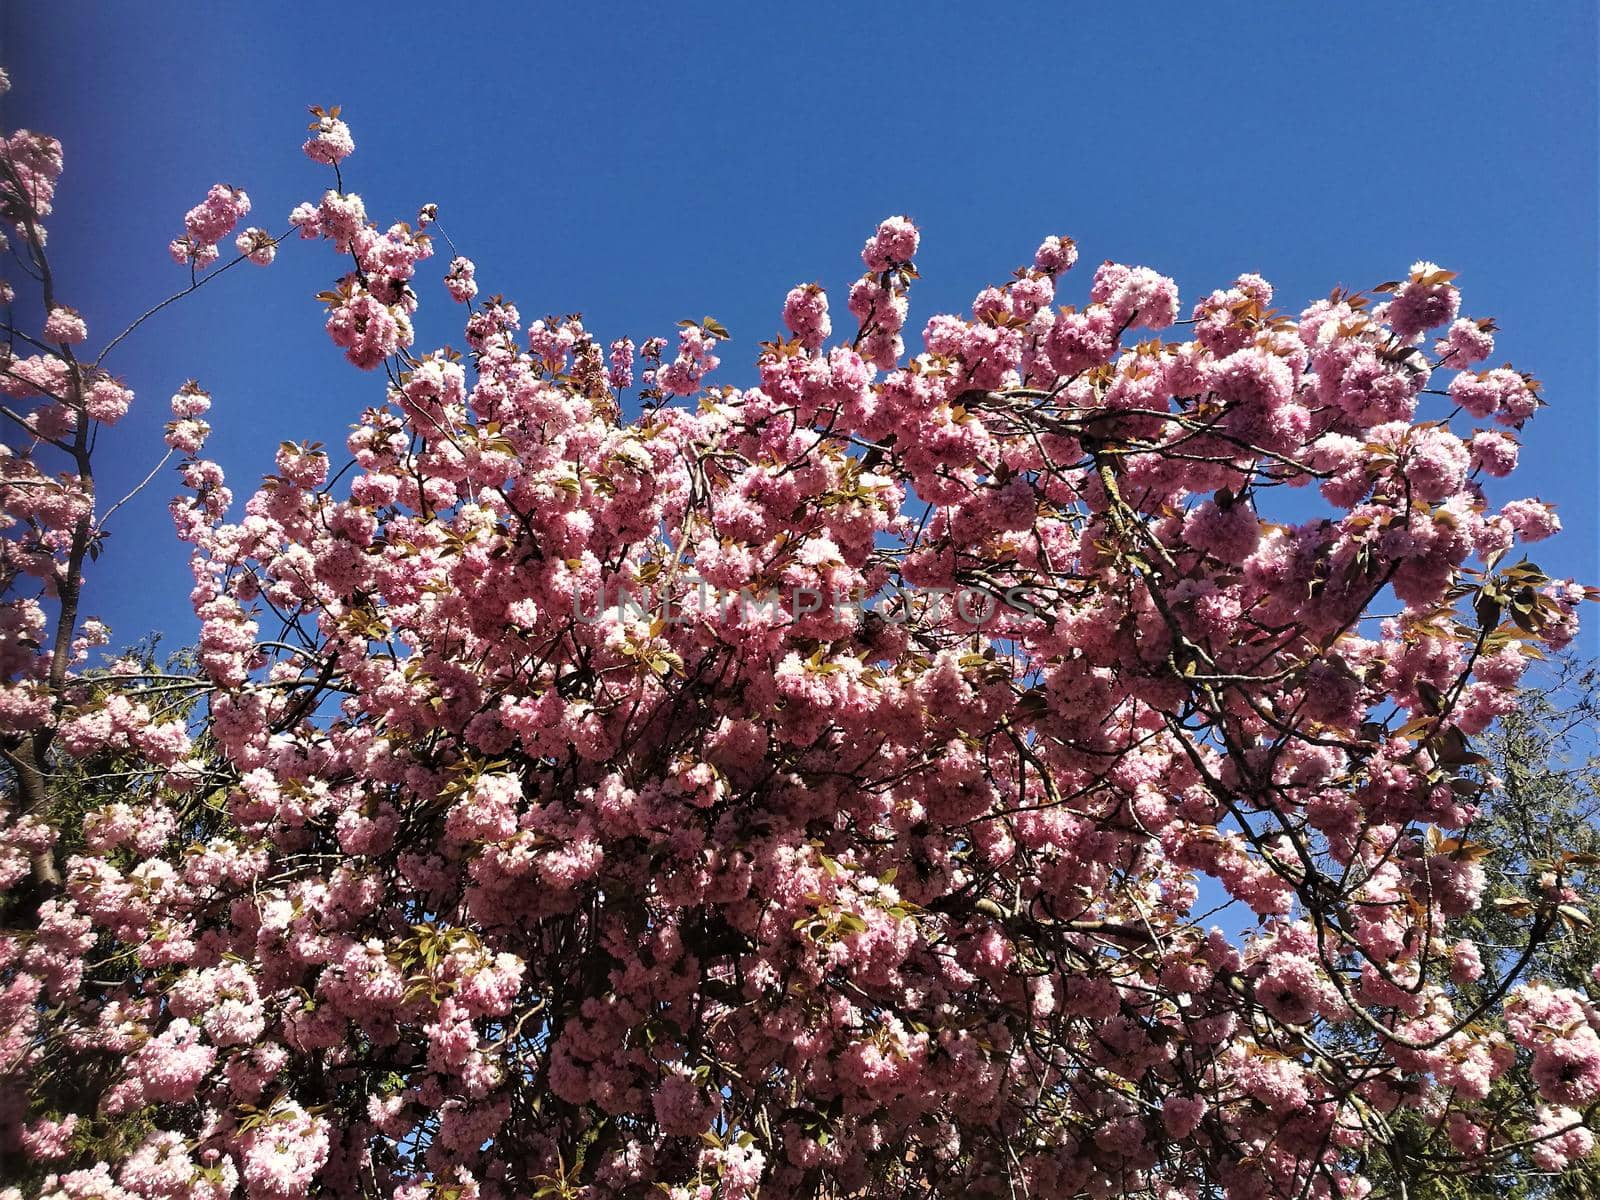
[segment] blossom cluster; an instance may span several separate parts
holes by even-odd
[[[251,205],[248,195],[241,189],[220,183],[213,186],[203,200],[186,214],[184,222],[186,232],[170,242],[169,253],[176,262],[205,268],[219,257],[218,243],[230,234],[240,219],[250,211]],[[245,251],[244,241],[248,236],[252,244],[259,231],[252,229],[241,235],[241,252]]]

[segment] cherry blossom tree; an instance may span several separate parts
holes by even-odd
[[[1600,1013],[1582,980],[1538,978],[1539,947],[1588,921],[1574,885],[1589,859],[1557,852],[1493,910],[1507,944],[1467,937],[1493,867],[1472,829],[1500,783],[1475,745],[1514,705],[1525,664],[1574,638],[1584,586],[1550,579],[1520,551],[1559,528],[1538,500],[1491,504],[1481,484],[1516,469],[1519,430],[1543,404],[1535,379],[1491,361],[1494,322],[1462,316],[1453,273],[1422,261],[1398,280],[1280,313],[1267,280],[1248,274],[1184,307],[1172,278],[1107,261],[1077,290],[1073,241],[1049,236],[1025,266],[905,344],[919,230],[894,216],[869,237],[840,322],[820,285],[796,286],[746,388],[715,381],[730,334],[708,317],[661,339],[600,341],[572,316],[528,320],[461,255],[437,269],[438,212],[380,226],[346,182],[354,141],[338,110],[315,109],[305,152],[333,186],[295,209],[283,233],[251,225],[248,193],[218,184],[186,216],[170,250],[190,279],[139,323],[224,270],[330,251],[324,322],[361,396],[345,454],[293,443],[241,504],[205,451],[209,397],[196,381],[177,388],[167,438],[182,484],[171,514],[191,557],[198,644],[188,664],[115,655],[82,590],[115,505],[96,494],[92,456],[134,399],[99,354],[49,272],[45,234],[63,151],[49,136],[17,130],[0,149],[0,207],[21,266],[2,361],[0,740],[9,774],[0,844],[0,1145],[9,1197],[287,1200],[307,1195],[444,1198],[1078,1196],[1352,1198],[1391,1184],[1398,1136],[1424,1140],[1436,1172],[1555,1173],[1589,1155],[1600,1092]],[[462,306],[462,347],[419,348],[414,319],[425,295]]]

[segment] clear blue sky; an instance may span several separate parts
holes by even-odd
[[[62,137],[68,163],[50,239],[63,299],[84,311],[96,343],[187,277],[164,253],[186,210],[217,180],[247,188],[255,222],[280,231],[293,204],[320,195],[328,175],[299,154],[307,104],[343,104],[359,146],[345,177],[384,224],[431,202],[488,291],[511,295],[526,316],[579,311],[601,336],[669,334],[678,318],[715,314],[737,338],[718,379],[749,383],[755,342],[775,332],[783,293],[797,281],[821,280],[841,303],[862,241],[880,217],[905,211],[925,232],[910,329],[937,311],[963,311],[981,285],[1002,280],[1051,232],[1075,236],[1088,266],[1108,257],[1153,266],[1178,278],[1185,304],[1247,269],[1264,273],[1290,311],[1339,284],[1366,288],[1428,258],[1460,272],[1468,314],[1500,319],[1498,355],[1543,379],[1551,406],[1529,429],[1515,493],[1557,501],[1569,532],[1536,555],[1550,572],[1598,581],[1596,14],[1592,3],[1403,5],[740,4],[184,5],[136,3],[0,7],[0,55],[16,83],[0,117]],[[158,458],[168,395],[193,375],[216,397],[212,448],[242,498],[283,439],[318,438],[337,447],[360,408],[382,400],[381,376],[354,373],[327,340],[313,295],[344,269],[325,247],[289,242],[270,270],[242,267],[151,324],[109,362],[139,394],[133,415],[104,440],[102,496],[118,495]],[[160,628],[173,646],[193,638],[184,559],[164,512],[175,481],[168,477],[120,517],[91,579],[92,602],[123,642]],[[425,266],[419,346],[462,341],[435,262]],[[1078,299],[1090,272],[1080,267],[1062,299]]]

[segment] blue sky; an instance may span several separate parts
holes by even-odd
[[[67,169],[51,230],[61,296],[87,316],[94,345],[187,279],[164,252],[187,210],[218,180],[248,189],[254,222],[280,231],[294,203],[321,195],[329,175],[299,154],[308,104],[342,104],[358,143],[345,180],[384,224],[434,201],[454,243],[477,261],[485,293],[504,292],[529,316],[580,311],[600,336],[669,334],[678,319],[715,314],[736,336],[715,382],[750,383],[755,343],[776,331],[783,293],[797,281],[823,281],[840,311],[862,241],[881,217],[905,211],[924,229],[910,329],[937,311],[963,311],[980,286],[1005,279],[1050,232],[1076,237],[1085,258],[1061,299],[1080,300],[1093,264],[1107,258],[1149,265],[1178,278],[1185,305],[1246,269],[1264,273],[1291,312],[1338,284],[1366,288],[1428,258],[1460,272],[1467,314],[1500,320],[1497,356],[1543,379],[1550,406],[1529,428],[1513,494],[1556,501],[1569,531],[1535,555],[1551,573],[1599,581],[1596,465],[1600,460],[1597,342],[1596,16],[1592,3],[1302,6],[989,4],[644,5],[406,4],[276,7],[149,3],[0,8],[0,54],[16,85],[0,107],[6,126],[46,130],[65,141]],[[355,373],[326,338],[315,294],[345,269],[324,246],[288,242],[272,269],[241,267],[148,325],[107,362],[139,394],[133,414],[101,442],[101,495],[117,497],[158,458],[167,397],[192,375],[215,395],[213,453],[242,498],[283,439],[317,438],[337,448],[360,409],[383,399],[381,376]],[[176,646],[193,638],[185,563],[165,513],[171,475],[122,512],[92,577],[90,608],[112,622],[119,644],[158,629]],[[424,266],[419,347],[462,341],[435,262]]]

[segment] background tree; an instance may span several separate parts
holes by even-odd
[[[1568,908],[1554,934],[1527,951],[1522,933],[1528,895],[1540,887],[1540,878],[1561,865],[1575,894],[1593,896],[1595,867],[1600,864],[1600,758],[1593,735],[1600,722],[1600,666],[1565,655],[1526,678],[1517,703],[1481,741],[1486,767],[1498,785],[1485,792],[1480,813],[1467,832],[1483,849],[1488,881],[1482,904],[1463,919],[1456,932],[1476,949],[1483,973],[1473,980],[1457,969],[1446,983],[1465,1003],[1477,1005],[1515,968],[1578,992],[1593,993],[1600,938],[1582,908]],[[1504,1170],[1463,1171],[1448,1150],[1440,1152],[1440,1136],[1427,1121],[1407,1121],[1376,1175],[1380,1192],[1396,1192],[1403,1177],[1407,1196],[1457,1200],[1473,1197],[1540,1196],[1587,1198],[1600,1195],[1600,1175],[1592,1158],[1564,1173],[1523,1175]],[[1496,1084],[1492,1098],[1507,1114],[1525,1112],[1539,1101],[1524,1077],[1513,1075]],[[1592,1108],[1585,1121],[1593,1129]]]

